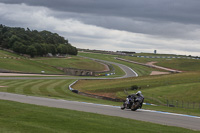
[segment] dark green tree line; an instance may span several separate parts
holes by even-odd
[[[43,56],[47,54],[48,53],[52,53],[53,55],[58,54],[65,54],[76,55],[78,54],[77,49],[77,48],[71,45],[64,37],[60,36],[56,33],[52,33],[49,31],[43,30],[45,31],[30,30],[28,27],[27,29],[16,27],[8,27],[1,24],[0,27],[0,47],[10,49],[18,53],[27,54],[31,56],[31,57],[38,56]]]

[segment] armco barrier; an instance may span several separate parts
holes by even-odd
[[[69,85],[69,90],[73,91],[74,89],[70,86],[72,86],[77,82],[79,81],[77,79],[76,81]]]
[[[144,105],[148,105],[157,106],[157,105],[149,103],[143,103]]]

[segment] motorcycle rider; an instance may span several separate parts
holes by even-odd
[[[144,101],[144,96],[143,96],[141,91],[138,91],[136,94],[137,96],[142,98],[142,101],[140,105],[140,109],[141,109]]]
[[[132,94],[127,96],[126,100],[126,104],[129,104],[131,100],[132,99],[133,99],[137,97],[141,97],[142,99],[142,101],[140,105],[140,107],[141,109],[144,101],[144,96],[143,96],[141,91],[138,91],[136,94]]]

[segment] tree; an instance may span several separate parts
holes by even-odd
[[[54,55],[58,53],[64,54],[68,54],[77,55],[77,49],[67,42],[69,41],[64,38],[65,37],[60,36],[56,33],[53,33],[49,31],[42,31],[40,32],[36,30],[31,30],[28,28],[25,30],[24,28],[16,27],[13,28],[5,26],[1,24],[0,27],[0,45],[1,47],[14,50],[15,52],[22,53],[28,53],[33,56],[37,55],[42,56],[48,54],[46,53],[51,53]]]
[[[9,47],[12,48],[15,42],[18,42],[19,43],[21,39],[17,36],[16,35],[12,35],[10,39],[9,40]]]
[[[52,53],[54,56],[57,52],[57,47],[56,46],[52,44],[48,44],[48,53]]]
[[[32,45],[28,47],[26,51],[26,53],[30,55],[32,58],[36,55],[37,55],[37,49]]]
[[[25,54],[26,54],[27,46],[22,44],[20,47],[20,53]]]
[[[58,51],[58,53],[63,54],[67,54],[68,53],[68,49],[66,45],[62,44],[60,44],[57,49]]]
[[[69,48],[69,54],[72,55],[77,55],[78,53],[78,52],[77,48],[70,45]]]
[[[34,46],[35,47],[37,51],[37,55],[43,56],[43,52],[41,44],[37,43],[35,43]]]
[[[44,43],[41,44],[42,50],[42,55],[47,55],[48,53],[48,45]]]
[[[15,42],[12,48],[13,50],[14,51],[18,53],[21,53],[21,48],[23,44],[21,42],[15,41]]]

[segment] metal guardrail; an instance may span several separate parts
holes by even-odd
[[[200,59],[200,57],[189,57],[175,56],[137,56],[135,57],[144,58],[159,58],[170,59],[174,58],[179,59]]]

